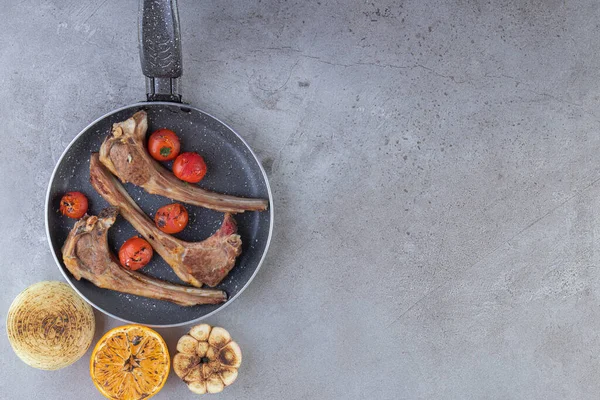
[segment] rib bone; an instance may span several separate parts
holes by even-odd
[[[147,115],[145,111],[139,111],[130,118],[122,122],[113,124],[112,132],[103,143],[100,149],[100,161],[116,176],[124,183],[128,182],[141,187],[150,194],[155,194],[179,201],[223,212],[239,213],[248,210],[265,210],[269,204],[266,200],[237,197],[210,192],[192,184],[188,184],[178,179],[149,155],[144,144],[145,137],[148,126]]]
[[[169,264],[180,279],[195,286],[200,287],[203,283],[215,287],[229,272],[235,264],[236,257],[241,253],[241,239],[237,233],[237,225],[231,214],[226,213],[221,227],[215,234],[201,242],[186,242],[175,238],[159,230],[154,223],[137,205],[114,176],[100,163],[98,153],[93,153],[90,162],[90,182],[97,192],[109,203],[118,208],[121,214],[152,246],[157,253]]]
[[[69,234],[62,249],[63,259],[66,267],[77,280],[83,278],[91,282],[98,287],[171,302],[184,306],[191,306],[199,304],[218,304],[227,300],[227,295],[221,290],[193,288],[170,283],[147,276],[141,273],[125,269],[118,262],[114,254],[109,251],[107,240],[107,231],[113,224],[118,213],[117,208],[111,207],[103,210],[98,216],[85,216],[77,222]]]

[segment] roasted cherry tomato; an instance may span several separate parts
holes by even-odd
[[[183,205],[177,203],[173,203],[162,207],[156,212],[154,219],[157,227],[164,232],[170,234],[181,232],[187,225],[189,216],[187,211]]]
[[[177,178],[190,183],[196,183],[203,179],[206,173],[207,169],[206,165],[202,156],[194,152],[187,152],[179,155],[176,159],[173,165],[173,172]]]
[[[137,270],[148,264],[153,255],[153,250],[150,244],[144,239],[137,237],[132,237],[125,242],[121,247],[118,254],[121,265],[130,270]]]
[[[62,214],[67,216],[71,218],[78,219],[85,215],[88,209],[88,201],[86,197],[83,193],[79,192],[68,192],[61,198],[60,205],[60,210]]]
[[[159,129],[151,134],[148,141],[148,148],[149,152],[153,158],[159,161],[167,161],[175,159],[180,154],[180,142],[178,137],[173,131],[166,129]]]

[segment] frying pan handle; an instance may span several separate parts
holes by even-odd
[[[179,79],[182,74],[182,56],[179,19],[176,0],[139,0],[139,46],[142,71],[146,78],[147,101],[172,101],[181,102]]]

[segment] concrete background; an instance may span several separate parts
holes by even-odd
[[[215,399],[595,399],[600,391],[600,161],[600,3],[592,0],[456,1],[180,1],[184,57],[184,99],[217,116],[238,130],[258,154],[270,176],[276,203],[276,228],[270,253],[256,280],[236,302],[207,321],[228,328],[245,353],[238,381]],[[3,130],[0,212],[0,249],[3,289],[0,294],[3,316],[15,296],[28,285],[44,279],[63,280],[46,243],[43,212],[45,191],[54,164],[71,139],[92,120],[110,110],[143,99],[144,85],[138,62],[135,1],[44,0],[2,3],[0,41],[0,118]],[[100,399],[88,376],[89,354],[69,368],[55,372],[36,371],[15,357],[5,337],[0,341],[1,399]],[[174,374],[156,399],[195,398]],[[173,351],[176,339],[188,328],[161,330]],[[120,322],[98,315],[98,336]]]

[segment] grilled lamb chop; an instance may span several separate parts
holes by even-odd
[[[113,124],[112,132],[103,143],[100,149],[100,161],[116,176],[124,183],[129,182],[141,187],[150,194],[156,194],[183,202],[219,211],[236,213],[248,210],[266,210],[268,203],[265,199],[250,199],[214,193],[183,182],[162,166],[149,155],[144,144],[145,137],[148,126],[147,115],[145,111],[139,111],[125,121]]]
[[[237,225],[231,214],[226,213],[221,227],[215,234],[201,242],[186,242],[175,238],[159,230],[154,223],[137,205],[114,176],[105,168],[99,160],[98,153],[93,153],[90,162],[90,182],[97,192],[110,204],[119,208],[121,214],[152,246],[155,251],[169,264],[180,279],[195,286],[199,287],[204,283],[214,288],[229,272],[235,264],[236,257],[241,253],[241,239],[237,233]]]
[[[69,234],[62,249],[63,260],[67,268],[78,281],[83,277],[98,287],[171,302],[184,306],[191,306],[199,304],[218,304],[227,300],[227,295],[223,291],[211,289],[201,289],[169,283],[123,268],[108,247],[107,238],[108,229],[112,226],[118,213],[118,208],[110,207],[102,211],[97,217],[87,215],[78,221]]]

